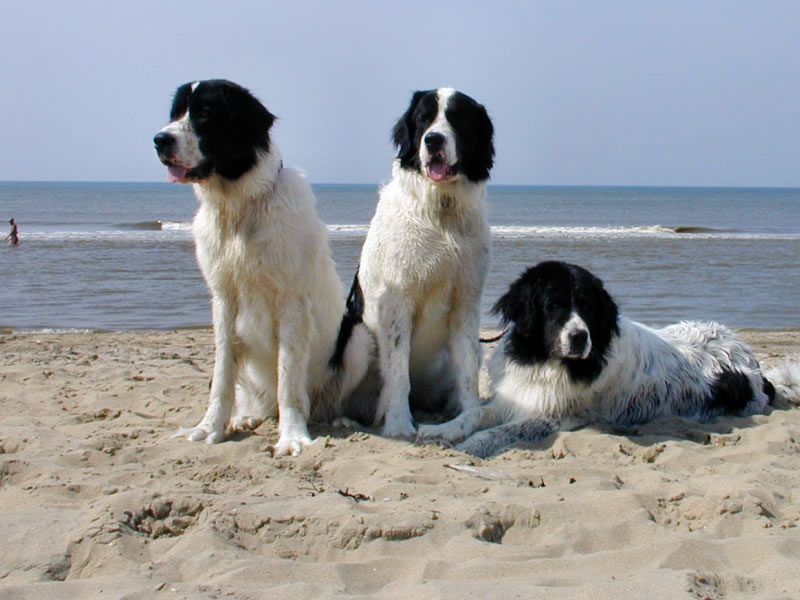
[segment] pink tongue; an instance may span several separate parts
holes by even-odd
[[[168,180],[171,182],[177,182],[179,183],[185,180],[188,172],[188,169],[184,167],[176,165],[169,165],[168,168]]]
[[[450,170],[448,166],[442,161],[437,160],[428,165],[428,173],[430,178],[435,182],[440,182],[447,178],[449,174]]]

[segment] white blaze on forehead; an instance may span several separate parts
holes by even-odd
[[[458,160],[456,149],[456,134],[447,118],[445,112],[451,97],[456,91],[452,88],[441,88],[437,90],[437,100],[438,110],[436,118],[430,126],[423,132],[420,147],[420,157],[424,166],[432,160],[424,143],[425,136],[430,133],[438,133],[444,136],[445,140],[444,147],[445,157],[445,161],[448,166],[454,165]]]
[[[451,125],[446,117],[446,111],[450,98],[456,92],[451,88],[442,88],[437,91],[437,98],[438,110],[436,118],[429,128],[424,133],[436,132],[444,134],[450,140],[454,140],[455,136]]]
[[[440,114],[442,114],[448,103],[451,96],[456,93],[454,88],[447,87],[437,89],[437,102],[438,100]]]

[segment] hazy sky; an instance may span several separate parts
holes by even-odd
[[[72,1],[0,0],[0,180],[165,181],[165,169],[155,160],[151,137],[165,122],[176,85],[194,79],[224,77],[250,88],[279,119],[272,133],[288,165],[303,167],[312,182],[378,183],[387,180],[393,151],[388,134],[416,89],[455,86],[484,104],[495,122],[497,156],[492,182],[506,184],[599,184],[800,186],[800,2],[779,0],[549,1],[404,1],[356,0],[249,2],[236,0]]]

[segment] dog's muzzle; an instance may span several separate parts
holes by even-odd
[[[591,348],[589,340],[589,333],[585,330],[573,330],[567,336],[567,341],[565,350],[565,354],[570,358],[585,358],[587,357]]]
[[[202,179],[208,176],[209,169],[204,165],[192,168],[181,165],[176,161],[176,156],[177,140],[173,134],[164,131],[161,131],[154,136],[154,144],[158,158],[168,168],[168,178],[170,182],[181,183]]]
[[[454,170],[452,166],[448,164],[445,146],[446,144],[446,138],[442,133],[436,132],[430,132],[424,136],[423,140],[429,159],[425,166],[428,177],[433,181],[437,183],[443,182],[454,174]]]
[[[175,138],[172,134],[162,131],[155,135],[154,140],[154,144],[158,155],[160,159],[170,158],[174,152],[175,142],[176,142]]]
[[[574,313],[565,325],[559,337],[560,350],[562,358],[577,359],[585,359],[589,356],[592,346],[591,336],[586,323],[579,315]]]

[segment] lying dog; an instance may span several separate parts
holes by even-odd
[[[154,138],[158,156],[168,168],[170,181],[193,184],[200,205],[192,225],[197,259],[211,293],[215,346],[215,366],[209,406],[199,425],[181,432],[191,440],[222,441],[228,432],[256,428],[265,417],[279,415],[279,436],[274,455],[297,454],[312,441],[307,428],[308,419],[330,419],[340,414],[342,400],[362,377],[368,364],[372,337],[356,320],[344,320],[337,345],[337,330],[345,309],[343,293],[329,249],[326,229],[317,216],[313,192],[301,172],[283,166],[280,153],[269,135],[275,117],[247,90],[227,80],[209,80],[180,85],[175,95],[168,124]]]
[[[464,413],[452,421],[432,427],[432,433],[452,443],[464,440],[457,448],[484,458],[515,442],[533,442],[559,430],[575,428],[591,422],[602,421],[628,426],[671,415],[702,420],[725,414],[745,416],[763,412],[775,396],[774,382],[785,401],[800,403],[800,370],[790,367],[771,371],[767,381],[752,351],[727,328],[717,323],[684,322],[657,330],[619,316],[616,305],[598,278],[579,266],[560,262],[545,262],[526,270],[494,307],[508,330],[489,364],[491,403]],[[475,430],[489,428],[472,435]]]
[[[383,423],[383,435],[411,438],[417,432],[411,416],[410,397],[428,409],[437,409],[446,404],[455,412],[476,406],[480,350],[478,340],[480,300],[490,260],[490,231],[486,216],[486,185],[493,162],[493,125],[484,107],[467,96],[450,88],[416,92],[408,109],[393,128],[393,139],[399,153],[393,164],[392,180],[380,190],[379,201],[362,250],[360,268],[352,289],[362,288],[365,299],[363,321],[377,338],[381,386],[373,424]]]

